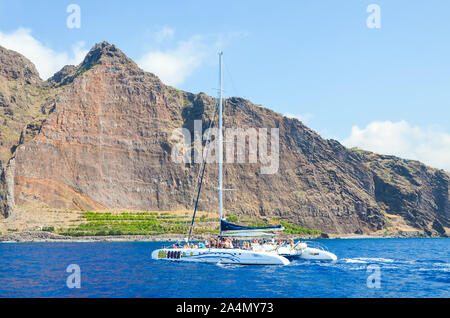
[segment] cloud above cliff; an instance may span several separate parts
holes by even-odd
[[[218,48],[224,48],[233,38],[247,36],[247,32],[234,32],[211,35],[195,35],[179,42],[174,42],[175,29],[168,26],[158,26],[152,36],[155,47],[142,54],[137,60],[137,64],[144,70],[156,74],[164,83],[175,86],[181,84],[208,60],[217,53]],[[66,65],[77,65],[82,61],[89,50],[85,48],[85,44],[82,40],[74,44],[70,50],[62,51],[57,51],[45,45],[32,35],[32,30],[25,28],[19,28],[10,32],[4,32],[0,30],[0,45],[6,48],[20,53],[34,63],[42,79],[47,79]],[[167,49],[161,49],[160,45],[171,46]]]
[[[156,74],[165,84],[172,85],[182,84],[203,62],[208,53],[209,47],[205,43],[201,36],[194,36],[187,40],[178,42],[175,48],[163,51],[158,49],[149,51],[137,61],[138,65],[144,70]],[[171,33],[166,33],[159,35],[166,36]]]
[[[157,31],[154,36],[156,41],[160,43],[166,40],[172,39],[175,33],[175,29],[167,26],[162,26],[164,27],[159,27]]]
[[[11,32],[4,32],[0,31],[0,45],[8,49],[13,50],[23,55],[31,61],[35,66],[41,77],[41,78],[46,79],[50,77],[64,66],[69,64],[76,65],[80,63],[88,52],[88,50],[84,48],[84,42],[78,42],[72,46],[71,52],[58,52],[46,46],[32,36],[30,29],[19,28]]]
[[[418,160],[432,167],[444,169],[450,172],[450,134],[447,133],[436,127],[429,127],[425,128],[411,125],[405,121],[394,122],[388,121],[375,121],[362,128],[357,126],[353,126],[349,137],[342,142],[348,147],[356,147],[382,154],[393,155],[409,159]]]
[[[150,50],[137,60],[137,64],[144,70],[155,74],[166,84],[173,86],[181,84],[199,68],[208,61],[215,61],[216,53],[228,45],[233,39],[246,37],[249,33],[242,31],[237,32],[231,32],[211,35],[195,35],[185,40],[179,41],[175,43],[174,47],[164,50],[157,48]],[[157,43],[170,40],[174,37],[175,29],[165,26],[159,28],[154,37]]]
[[[313,114],[309,113],[301,114],[285,113],[284,116],[289,118],[293,118],[298,120],[304,123],[305,124],[309,123],[309,122],[314,116]]]

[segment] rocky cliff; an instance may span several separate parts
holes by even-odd
[[[199,165],[173,163],[171,153],[174,143],[170,138],[173,130],[182,127],[193,130],[195,119],[203,119],[203,129],[208,127],[217,100],[204,94],[192,94],[164,85],[155,75],[145,72],[113,45],[104,42],[94,46],[80,65],[65,67],[47,81],[42,81],[31,63],[19,54],[0,47],[0,211],[6,217],[14,214],[16,207],[31,205],[68,209],[92,209],[121,208],[141,210],[164,210],[185,209],[190,202]],[[225,126],[230,127],[279,128],[280,142],[279,171],[275,174],[261,174],[260,163],[225,164],[225,186],[238,190],[226,196],[225,206],[228,213],[286,220],[294,224],[333,233],[371,233],[384,230],[395,216],[401,217],[410,226],[431,235],[445,235],[450,226],[449,183],[450,179],[448,172],[430,168],[418,162],[346,148],[334,140],[325,140],[297,120],[288,118],[241,98],[232,97],[225,100]],[[210,164],[200,203],[201,210],[216,210],[218,202],[216,192],[217,168]]]

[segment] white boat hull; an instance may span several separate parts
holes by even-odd
[[[291,262],[284,257],[272,252],[258,252],[247,250],[238,249],[208,248],[193,248],[183,249],[166,248],[162,249],[159,249],[152,252],[152,259],[159,260],[163,260],[183,262],[195,262],[221,264],[257,265],[287,265]]]
[[[293,248],[289,246],[284,246],[278,247],[271,245],[260,246],[260,249],[267,251],[275,251],[279,255],[290,259],[293,258],[298,258],[310,260],[331,261],[336,261],[338,256],[326,250],[319,248],[308,247],[306,243],[299,243]]]
[[[277,250],[278,251],[278,255],[283,256],[289,258],[298,258],[310,260],[331,261],[337,261],[337,256],[331,252],[320,249],[315,248],[307,247],[301,250],[291,249],[285,247]]]
[[[337,261],[337,256],[331,252],[315,248],[308,247],[302,251],[298,256],[300,258],[310,260],[333,261]]]

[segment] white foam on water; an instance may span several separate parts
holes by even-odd
[[[241,268],[242,266],[243,265],[227,264],[219,263],[215,263],[215,265],[224,269],[232,269]]]
[[[450,264],[443,264],[448,266],[436,266],[436,264],[433,264],[434,267],[422,268],[417,269],[417,271],[435,271],[450,272]]]
[[[391,263],[395,262],[395,260],[386,258],[374,258],[360,257],[356,257],[358,258],[342,259],[341,260],[346,262],[347,263]]]
[[[401,269],[405,267],[400,266],[384,265],[383,265],[382,269]]]
[[[450,263],[437,263],[433,264],[433,266],[439,267],[450,268]]]
[[[349,270],[366,270],[367,268],[367,266],[357,266],[359,267],[354,267],[346,268]]]
[[[396,262],[392,259],[384,258],[355,258],[361,260],[368,262],[374,262],[387,263],[391,263]]]
[[[366,261],[355,258],[356,259],[344,259],[346,258],[340,260],[343,261],[346,263],[365,263],[363,264],[367,263]]]

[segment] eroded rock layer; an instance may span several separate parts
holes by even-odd
[[[170,139],[174,129],[183,127],[192,131],[195,119],[203,119],[203,129],[208,128],[217,100],[204,94],[190,94],[165,85],[154,75],[145,72],[113,45],[104,42],[94,46],[80,65],[65,67],[46,82],[40,80],[33,65],[17,53],[0,48],[0,119],[2,123],[0,138],[0,206],[3,215],[9,216],[17,205],[41,205],[65,209],[94,209],[117,208],[144,210],[162,210],[185,209],[190,202],[198,170],[198,164],[182,164],[173,162],[171,154],[175,141]],[[225,123],[226,127],[258,128],[279,128],[280,144],[279,170],[274,174],[261,174],[261,162],[225,164],[225,188],[236,189],[225,201],[227,213],[285,220],[297,225],[333,233],[369,233],[386,228],[387,215],[400,215],[412,226],[431,235],[443,235],[450,224],[449,173],[430,168],[418,162],[347,149],[334,140],[325,140],[297,120],[288,118],[240,98],[230,98],[225,101]],[[216,210],[218,202],[216,193],[217,167],[209,165],[200,203],[201,210]]]

